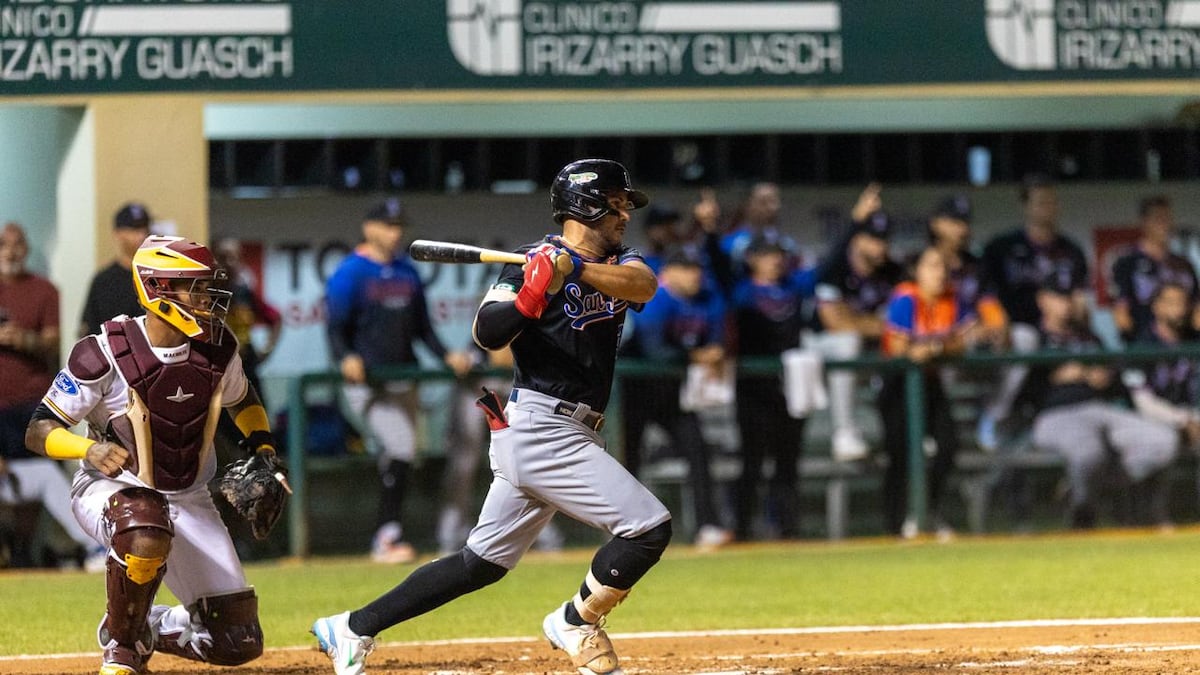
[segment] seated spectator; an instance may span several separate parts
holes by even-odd
[[[725,343],[725,307],[720,295],[705,287],[702,267],[698,257],[684,249],[677,249],[668,254],[659,277],[660,289],[637,318],[631,344],[632,355],[662,363],[694,364],[717,370],[724,368],[727,358]],[[689,462],[689,483],[695,495],[696,544],[708,547],[720,546],[731,540],[733,534],[724,528],[716,506],[714,489],[710,473],[710,448],[704,440],[696,412],[681,409],[681,378],[671,377],[629,380],[632,386],[626,388],[626,450],[636,453],[646,424],[652,420],[663,425],[670,436],[675,451],[685,455]]]
[[[1153,321],[1151,303],[1159,288],[1166,283],[1176,285],[1185,292],[1190,303],[1194,305],[1200,297],[1200,283],[1190,262],[1182,256],[1171,252],[1170,243],[1176,227],[1170,200],[1163,194],[1142,199],[1139,209],[1140,238],[1132,250],[1118,259],[1112,266],[1112,284],[1114,298],[1113,317],[1123,340],[1127,343],[1139,339]],[[1188,324],[1195,328],[1200,315],[1188,316]]]
[[[1177,429],[1185,447],[1194,452],[1200,449],[1200,368],[1193,357],[1177,357],[1126,370],[1123,374],[1123,381],[1130,391],[1135,407],[1143,416]],[[1168,282],[1160,286],[1150,302],[1152,321],[1135,340],[1135,344],[1165,348],[1171,348],[1196,339],[1196,333],[1190,326],[1193,304],[1185,287]],[[1164,523],[1168,518],[1168,506],[1165,502],[1166,490],[1157,490],[1135,502],[1135,506],[1144,507],[1143,519],[1153,523]]]
[[[984,249],[982,260],[985,283],[989,290],[994,291],[1010,322],[1009,344],[1015,352],[1028,352],[1037,349],[1040,314],[1036,297],[1040,282],[1049,272],[1058,275],[1071,289],[1072,321],[1086,323],[1088,271],[1086,256],[1076,242],[1060,232],[1059,220],[1060,210],[1057,188],[1051,177],[1041,174],[1031,174],[1024,177],[1020,192],[1024,223],[1021,228],[993,238]],[[997,449],[1015,399],[1022,389],[1028,368],[1022,364],[1003,368],[995,393],[980,416],[978,434],[979,445],[988,450]]]
[[[889,257],[888,242],[892,223],[884,211],[876,211],[855,225],[847,242],[836,245],[816,271],[816,333],[806,339],[806,345],[829,359],[853,359],[866,348],[872,348],[878,343],[884,328],[883,310],[894,287],[902,275],[902,269]],[[848,461],[864,458],[869,450],[854,418],[856,379],[854,371],[836,370],[828,374],[830,412],[833,425],[832,450],[834,458]]]
[[[0,231],[0,374],[0,472],[0,504],[40,503],[78,546],[81,553],[88,552],[87,567],[94,570],[103,569],[105,553],[80,527],[71,511],[69,482],[55,461],[34,453],[25,447],[25,429],[45,390],[50,388],[56,369],[60,336],[58,291],[47,279],[28,272],[25,266],[29,250],[23,228],[15,223],[7,223]],[[75,385],[67,381],[58,385],[65,390]]]
[[[1096,336],[1073,320],[1073,285],[1068,278],[1052,275],[1045,279],[1036,296],[1040,314],[1040,332],[1043,350],[1066,352],[1064,361],[1056,365],[1031,369],[1026,388],[1039,411],[1034,421],[1033,440],[1036,445],[1060,454],[1066,462],[1070,493],[1069,523],[1076,528],[1095,527],[1098,515],[1098,490],[1110,453],[1114,455],[1129,481],[1140,490],[1154,484],[1166,489],[1156,478],[1171,462],[1178,446],[1177,433],[1171,426],[1148,418],[1114,402],[1126,393],[1109,365],[1087,365],[1071,358],[1071,354],[1100,350],[1101,344]]]
[[[739,374],[737,381],[737,412],[743,464],[737,491],[736,533],[739,540],[750,540],[759,496],[763,460],[769,456],[773,461],[774,471],[768,486],[768,513],[774,513],[778,534],[785,538],[799,537],[797,482],[797,461],[802,449],[806,417],[794,418],[789,413],[781,375],[755,376]],[[799,347],[800,333],[806,322],[805,304],[812,296],[812,271],[787,272],[787,253],[781,245],[764,237],[757,237],[746,247],[745,254],[749,275],[738,284],[734,293],[738,356],[775,356]]]
[[[928,470],[930,521],[940,538],[949,537],[953,531],[945,519],[943,508],[945,488],[959,445],[950,402],[945,393],[936,363],[942,358],[960,355],[964,350],[967,336],[978,320],[974,308],[961,303],[952,285],[943,255],[938,248],[928,247],[919,254],[912,267],[912,280],[898,285],[887,306],[887,320],[882,343],[883,353],[888,356],[906,358],[923,365],[924,425],[937,445]],[[910,538],[917,534],[917,523],[906,520],[909,468],[908,415],[905,392],[905,373],[892,371],[886,374],[877,400],[884,428],[884,444],[889,460],[884,481],[884,500],[885,524],[889,532]]]

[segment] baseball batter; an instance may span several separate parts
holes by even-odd
[[[81,459],[72,487],[73,514],[86,532],[109,549],[106,566],[107,610],[98,630],[103,659],[99,675],[135,675],[145,672],[146,663],[155,650],[218,665],[240,665],[260,656],[263,646],[255,592],[248,584],[230,538],[206,487],[217,469],[212,440],[221,408],[227,408],[251,445],[273,462],[274,450],[264,408],[243,373],[236,342],[223,323],[230,292],[209,287],[223,277],[208,248],[178,237],[148,237],[133,257],[133,277],[146,317],[121,316],[104,323],[101,333],[79,340],[30,421],[25,440],[30,449],[55,459]],[[151,604],[163,581],[183,604],[172,607]],[[80,421],[88,424],[86,439],[68,430]]]
[[[658,283],[638,252],[622,243],[630,212],[649,203],[645,194],[632,188],[625,167],[611,160],[585,159],[568,164],[557,175],[551,187],[551,207],[563,233],[520,248],[529,261],[522,267],[507,265],[479,307],[474,328],[475,342],[492,351],[510,344],[514,358],[514,387],[505,410],[481,398],[492,429],[490,457],[494,477],[477,523],[461,552],[425,564],[395,588],[360,609],[316,620],[312,628],[322,650],[331,657],[336,675],[356,675],[366,672],[364,662],[379,632],[499,580],[514,567],[557,511],[614,535],[594,556],[589,573],[574,596],[544,618],[543,632],[554,647],[564,650],[582,675],[622,673],[614,649],[602,627],[605,616],[628,594],[631,587],[658,561],[671,536],[670,514],[663,505],[605,450],[600,431],[612,383],[616,350],[626,310],[652,299]]]

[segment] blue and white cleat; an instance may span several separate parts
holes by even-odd
[[[348,626],[349,611],[337,615],[316,619],[310,631],[317,638],[319,647],[332,661],[336,675],[365,675],[365,659],[375,648],[375,642],[372,637],[356,635]]]

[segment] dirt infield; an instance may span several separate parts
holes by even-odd
[[[1088,622],[1016,622],[996,624],[762,631],[733,631],[714,634],[614,635],[626,673],[682,673],[716,675],[802,673],[815,672],[893,674],[937,672],[1050,674],[1079,673],[1200,673],[1200,620],[1108,620]],[[483,673],[518,675],[568,674],[574,672],[561,652],[552,651],[543,640],[513,639],[482,642],[461,641],[414,644],[389,643],[380,646],[370,659],[370,675],[453,675]],[[154,675],[184,675],[227,672],[279,675],[331,674],[333,669],[316,649],[273,649],[251,665],[230,670],[200,666],[165,655],[155,656],[150,671]],[[0,673],[30,675],[83,675],[97,672],[98,655],[0,659]]]

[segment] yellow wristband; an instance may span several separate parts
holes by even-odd
[[[47,436],[45,443],[45,451],[47,456],[53,459],[82,459],[86,457],[87,450],[96,443],[91,439],[79,436],[61,427],[53,429]]]
[[[261,405],[257,404],[248,407],[240,411],[234,419],[235,424],[245,437],[249,437],[252,432],[257,431],[270,431],[270,425],[265,408]]]

